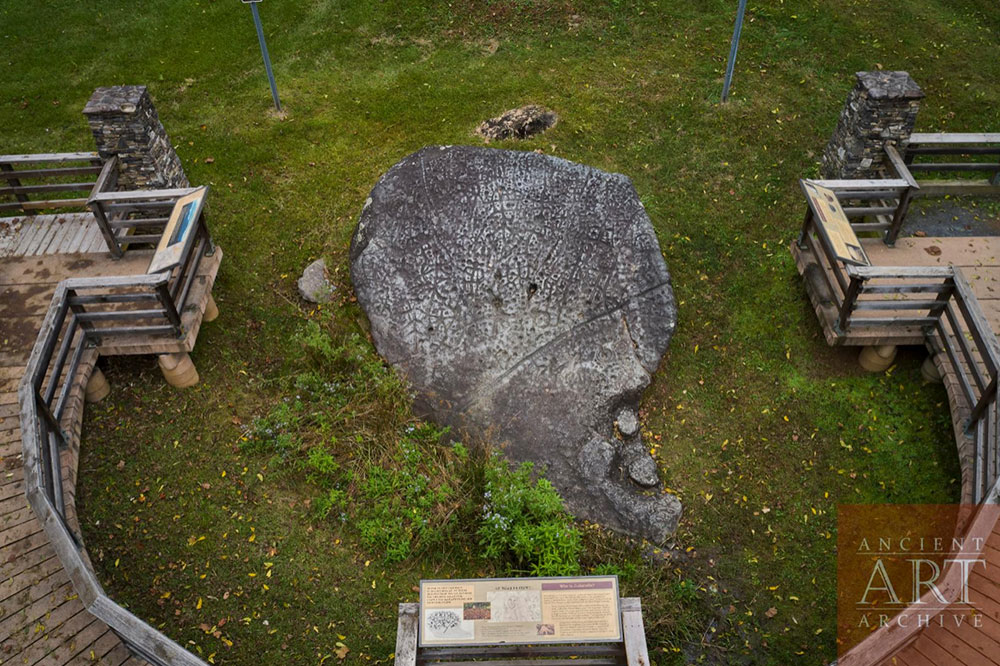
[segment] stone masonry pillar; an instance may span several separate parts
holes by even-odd
[[[119,159],[118,189],[158,189],[190,186],[179,159],[173,148],[145,86],[112,86],[97,88],[83,110],[87,118],[101,157],[106,159],[115,154]]]
[[[822,177],[828,179],[871,179],[883,163],[883,147],[886,142],[895,143],[901,150],[908,143],[924,93],[906,71],[874,72],[858,72],[856,84],[849,94],[835,130],[822,156],[821,163]]]

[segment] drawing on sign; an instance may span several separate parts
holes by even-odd
[[[619,641],[622,637],[618,582],[614,576],[590,576],[575,578],[540,578],[420,581],[421,624],[419,634],[420,646],[479,645],[518,643]]]
[[[817,227],[832,248],[837,259],[843,262],[858,265],[869,266],[870,262],[847,217],[834,191],[807,180],[801,180],[800,182],[809,204],[811,211],[818,223]]]
[[[492,615],[491,620],[495,622],[538,622],[542,620],[541,607],[541,597],[540,592],[532,590],[519,590],[515,591],[492,591],[487,593],[487,599],[490,605]]]
[[[432,635],[444,639],[457,639],[470,638],[472,634],[472,621],[463,620],[460,614],[463,609],[433,609],[427,608],[425,612],[425,625]]]

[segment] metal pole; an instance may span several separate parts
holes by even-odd
[[[251,1],[250,5],[265,66],[266,72],[269,82],[274,103],[277,111],[281,111],[281,106],[268,52],[257,6],[257,1]],[[746,0],[741,0],[744,4]]]
[[[738,11],[732,39],[731,43],[731,47],[726,70],[723,89],[721,97],[721,102],[725,103],[728,98],[742,28],[747,0],[739,0]]]

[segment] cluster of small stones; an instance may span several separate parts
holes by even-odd
[[[924,93],[906,71],[876,72],[858,72],[855,86],[848,97],[835,130],[822,156],[821,171],[824,178],[839,179],[872,178],[883,165],[884,146],[888,141],[904,149],[909,140]]]
[[[117,155],[119,162],[118,189],[150,189],[187,187],[189,183],[179,159],[171,144],[145,86],[97,87],[84,109],[100,155],[104,160]]]
[[[542,132],[554,126],[558,120],[557,113],[537,105],[528,105],[514,109],[511,109],[496,117],[486,120],[477,127],[476,133],[488,142],[494,140],[517,139],[525,139]]]

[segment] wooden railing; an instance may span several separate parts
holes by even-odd
[[[193,192],[198,188],[118,191],[118,159],[114,156],[103,162],[97,153],[55,153],[51,154],[14,155],[0,156],[0,183],[7,183],[0,187],[0,195],[0,215],[5,211],[35,214],[49,210],[63,209],[92,210],[109,252],[117,259],[130,249],[148,249],[159,242],[175,202],[181,197]],[[38,199],[35,195],[45,195],[46,199]]]
[[[913,133],[905,150],[904,160],[910,172],[916,174],[932,174],[952,176],[948,179],[921,179],[921,196],[966,195],[1000,195],[1000,133]]]
[[[965,416],[956,429],[960,447],[971,466],[964,490],[969,501],[978,506],[973,518],[960,530],[965,542],[972,543],[977,536],[982,544],[992,531],[1000,502],[1000,402],[996,393],[1000,368],[1000,345],[987,320],[972,289],[961,270],[952,266],[918,267],[881,267],[846,265],[837,259],[828,238],[815,227],[816,223],[808,214],[798,242],[801,249],[813,252],[837,315],[834,329],[840,336],[863,329],[881,331],[886,340],[908,338],[906,331],[927,344],[950,384],[949,393],[958,406],[952,413]],[[874,632],[837,661],[842,666],[875,666],[917,637],[919,626],[890,623]],[[867,181],[818,181],[836,191],[839,200],[856,200],[900,191],[904,184],[895,179]],[[967,580],[967,572],[954,565],[947,569],[938,588],[951,603],[957,599]],[[925,188],[924,182],[915,187],[907,181],[911,196]],[[930,597],[922,603],[938,606]],[[844,208],[849,216],[860,211]],[[851,226],[860,231],[866,229],[857,223]],[[967,436],[968,447],[962,443]]]
[[[65,153],[10,155],[0,155],[0,183],[5,183],[0,189],[0,213],[7,211],[20,211],[26,213],[35,213],[49,209],[84,208],[96,182],[96,178],[85,178],[92,175],[96,176],[102,172],[102,160],[96,152],[81,152],[77,153]],[[4,201],[10,197],[13,201]]]
[[[114,257],[121,257],[128,249],[145,248],[158,244],[175,203],[180,198],[199,188],[176,188],[170,189],[117,191],[117,170],[116,161],[113,157],[105,165],[86,202],[94,214],[109,251]]]
[[[1000,365],[1000,344],[986,319],[972,289],[961,270],[954,267],[879,267],[847,265],[837,259],[831,243],[808,212],[798,240],[798,248],[811,252],[816,264],[806,264],[806,274],[817,269],[821,302],[835,309],[834,333],[839,337],[863,330],[874,334],[863,339],[924,340],[950,384],[949,393],[958,406],[953,412],[963,419],[956,430],[970,468],[964,491],[978,510],[962,530],[967,542],[975,535],[984,544],[1000,512],[1000,404],[996,392]],[[882,232],[887,245],[895,244],[912,199],[919,196],[1000,195],[1000,134],[913,134],[903,155],[891,143],[885,146],[885,168],[877,179],[812,181],[835,192],[855,232]],[[871,666],[880,663],[916,637],[919,625],[902,626],[891,623],[877,630],[837,661],[842,666]],[[967,582],[961,567],[948,567],[938,588],[953,602]],[[974,176],[944,180],[916,179],[913,174]],[[924,599],[926,604],[939,605],[934,599]]]
[[[861,180],[815,180],[811,182],[831,190],[835,193],[855,233],[882,232],[888,236],[900,226],[917,184],[905,177]],[[838,312],[844,313],[843,307],[851,288],[845,265],[836,258],[834,251],[808,208],[798,240],[799,248],[813,252],[821,269],[821,280],[825,285],[828,297]],[[840,321],[841,329],[847,324],[841,316]],[[864,221],[873,216],[874,222]]]
[[[881,171],[881,178],[866,180],[839,180],[813,181],[835,191],[856,232],[881,232],[886,245],[895,245],[912,200],[917,197],[968,196],[1000,196],[1000,133],[914,133],[902,155],[894,144],[884,145],[885,168]],[[930,176],[964,176],[945,179],[925,177],[918,178],[914,174]]]
[[[921,331],[933,354],[943,354],[942,363],[957,384],[963,413],[968,415],[965,430],[972,438],[974,451],[971,482],[972,502],[980,503],[1000,476],[1000,435],[997,408],[997,379],[1000,366],[1000,346],[968,282],[960,269],[951,266],[935,267],[886,267],[846,266],[845,271],[849,279],[846,298],[841,306],[838,324],[844,332],[859,328],[872,327],[887,329],[907,328]]]
[[[26,497],[82,602],[90,613],[108,625],[133,652],[156,666],[205,666],[203,662],[108,597],[93,572],[80,535],[74,532],[66,518],[66,498],[63,491],[63,454],[72,440],[64,431],[67,407],[76,392],[82,391],[83,369],[92,367],[101,344],[154,334],[179,334],[178,303],[170,297],[170,274],[166,272],[152,275],[65,280],[58,285],[19,387]]]
[[[895,243],[913,198],[919,195],[921,187],[907,170],[903,161],[893,146],[886,145],[887,164],[894,173],[886,173],[883,178],[842,180],[814,180],[810,182],[834,190],[855,233],[876,232],[881,233],[885,242],[891,246]]]
[[[1000,416],[997,405],[997,385],[1000,368],[1000,346],[968,282],[960,269],[950,266],[918,267],[883,267],[848,265],[838,259],[830,242],[813,215],[807,214],[798,242],[800,249],[810,251],[815,260],[829,305],[835,309],[834,332],[841,337],[864,330],[870,339],[920,338],[936,353],[943,354],[942,363],[957,383],[958,397],[968,418],[964,429],[972,438],[974,447],[971,489],[973,503],[981,502],[1000,476]],[[844,181],[813,181],[836,191],[839,200],[867,200],[899,194],[914,187],[904,179]],[[864,209],[847,207],[844,214],[871,214]],[[852,228],[862,232],[867,227],[852,223]]]

